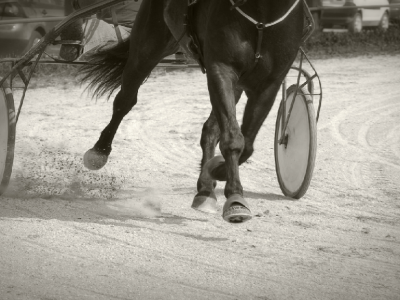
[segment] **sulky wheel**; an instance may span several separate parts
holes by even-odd
[[[296,85],[292,85],[287,89],[286,104],[286,121],[292,101],[294,101],[293,107],[282,143],[280,142],[282,129],[282,122],[283,104],[281,103],[278,113],[276,123],[274,147],[276,171],[280,187],[284,195],[298,199],[302,197],[306,192],[310,183],[315,163],[317,143],[316,121],[312,99],[305,90],[299,89],[296,96]]]
[[[5,82],[1,88],[0,86],[0,195],[4,193],[8,185],[11,176],[14,154],[15,136],[16,124],[14,103],[12,91]]]

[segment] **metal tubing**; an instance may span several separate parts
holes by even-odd
[[[287,119],[284,124],[281,135],[281,139],[283,140],[285,136],[285,134],[288,124],[291,114],[298,92],[300,88],[300,84],[301,72],[299,71],[298,77],[297,79],[296,90],[292,101],[290,106],[288,114]],[[303,57],[303,52],[301,52],[300,60],[300,64],[299,68],[300,70],[302,69]],[[284,112],[285,114],[287,113],[285,112]],[[286,98],[285,101],[286,103]]]
[[[355,6],[326,6],[316,7],[310,8],[310,11],[319,11],[328,10],[347,9],[369,9],[367,8],[374,9],[383,7],[394,8],[400,8],[400,4],[390,4],[388,5],[373,5],[365,6],[367,5]]]
[[[284,132],[286,120],[286,103],[287,97],[286,76],[282,83],[282,103],[281,122],[281,136],[278,142],[280,144],[282,144],[284,142],[284,138],[285,134]]]
[[[59,22],[65,19],[67,17],[43,17],[39,18],[19,18],[4,20],[0,20],[0,25],[8,25],[24,23],[28,23],[45,22]]]

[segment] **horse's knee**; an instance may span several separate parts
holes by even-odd
[[[220,147],[221,153],[222,153],[224,157],[234,154],[240,156],[244,148],[245,143],[244,142],[244,137],[240,130],[231,130],[230,132],[221,136]]]

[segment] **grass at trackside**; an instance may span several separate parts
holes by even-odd
[[[332,32],[315,32],[306,43],[304,48],[311,58],[346,57],[367,56],[383,54],[400,54],[400,24],[394,24],[385,32],[377,30],[365,30],[361,33],[354,33],[342,32],[338,33]]]
[[[304,47],[305,51],[311,59],[323,59],[333,57],[349,57],[400,54],[400,24],[392,24],[386,32],[382,32],[377,30],[366,30],[361,33],[355,34],[344,32],[337,33],[335,32],[315,32],[306,43]],[[73,65],[43,65],[36,70],[30,88],[49,86],[61,83],[67,87],[69,84],[80,85],[78,67]],[[5,65],[0,65],[0,77],[5,74],[8,69]],[[152,75],[157,76],[164,73],[158,70]]]

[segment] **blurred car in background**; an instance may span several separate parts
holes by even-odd
[[[348,28],[349,31],[354,32],[361,32],[364,27],[373,27],[378,28],[384,31],[388,29],[389,25],[389,7],[385,7],[357,8],[357,6],[385,6],[389,5],[388,0],[323,0],[322,5],[325,7],[337,7],[337,9],[322,10],[321,19],[321,26],[324,28],[343,27]]]
[[[389,14],[389,18],[390,22],[396,23],[400,24],[400,0],[389,0],[389,3],[392,5],[398,5],[398,7],[390,7]]]
[[[0,57],[20,56],[26,52],[46,34],[51,29],[59,22],[46,22],[44,19],[43,21],[31,23],[18,23],[6,25],[0,25]],[[64,10],[64,0],[0,0],[0,20],[6,20],[53,17],[62,17],[65,15]]]

